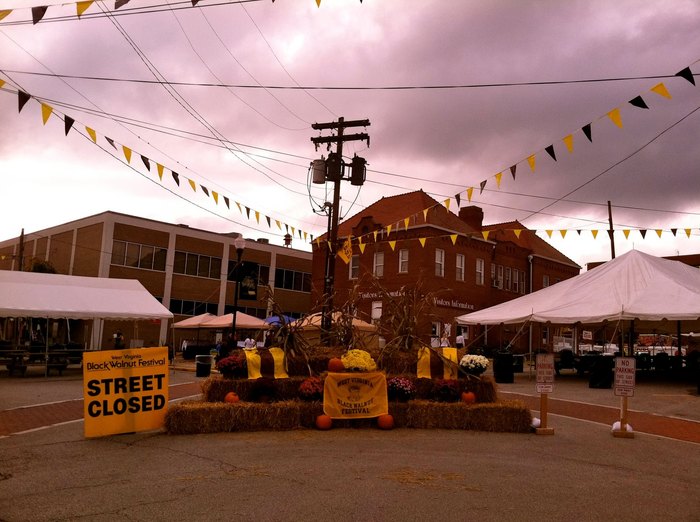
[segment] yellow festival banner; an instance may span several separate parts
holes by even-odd
[[[168,396],[168,358],[167,347],[122,350],[88,351],[84,353],[84,370],[83,374],[84,394],[84,427],[85,437],[96,437],[158,429],[164,426]]]
[[[328,373],[324,383],[324,413],[334,419],[353,419],[377,417],[388,413],[388,405],[386,375],[382,372],[356,372],[354,373]]]

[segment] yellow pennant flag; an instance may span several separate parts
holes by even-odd
[[[396,240],[391,240],[393,241],[389,241],[389,244],[393,252],[395,250],[396,244]]]
[[[450,199],[448,198],[443,202],[447,210],[449,210],[450,206]]]
[[[487,240],[489,235],[490,231],[482,231],[482,235],[484,240]]]
[[[242,212],[242,208],[240,203],[236,201],[235,203],[237,206],[239,210],[239,212],[243,213]]]
[[[389,235],[390,234],[392,229],[392,225],[387,225],[386,229],[387,231],[387,235]]]
[[[592,235],[594,239],[596,239],[598,234],[598,230],[594,229],[592,230],[591,231]]]
[[[419,241],[422,247],[425,247],[426,239],[425,237],[421,237],[420,239],[419,237]]]
[[[218,205],[218,192],[212,190],[212,196],[216,204]]]
[[[685,229],[684,229],[686,234],[688,238],[690,238],[692,229],[688,228],[687,228]]]
[[[566,235],[567,231],[568,230],[560,230],[560,232],[562,239],[564,239]]]
[[[192,180],[188,178],[187,177],[189,184],[194,192],[196,192],[196,183]]]
[[[295,234],[295,227],[291,227],[292,236],[296,235]]]
[[[513,231],[517,239],[518,237],[518,240],[521,234],[522,230],[523,229],[514,229]]]
[[[255,213],[256,221],[259,225],[260,219],[260,212],[256,210]]]
[[[281,222],[279,220],[275,220],[276,224],[279,227],[277,228],[281,230]]]
[[[628,229],[623,229],[623,233],[626,239],[628,239],[630,232],[630,230]]]
[[[308,234],[305,230],[303,233],[304,241],[307,241],[307,238]]]
[[[345,263],[348,265],[352,257],[352,248],[351,239],[352,238],[348,237],[339,251],[338,254]]]
[[[656,229],[657,236],[660,238],[661,238],[663,231],[662,229]]]
[[[162,178],[164,169],[163,165],[156,163],[157,167],[157,170],[159,178],[162,182]]]
[[[364,243],[359,243],[360,252],[363,254],[365,250],[366,246],[366,244]]]
[[[535,155],[533,154],[527,158],[528,163],[532,172],[534,173],[535,171]]]
[[[79,1],[76,3],[76,7],[77,13],[78,18],[90,7],[94,0],[91,0],[87,1]]]
[[[614,124],[620,128],[623,128],[620,111],[619,108],[615,108],[607,113],[607,115]]]
[[[546,233],[549,238],[551,238],[553,230],[545,230]]]
[[[86,126],[86,128],[85,126],[86,131],[94,143],[96,143],[96,132],[92,129]]]
[[[53,111],[52,107],[44,103],[41,103],[42,114],[43,124],[45,125]]]
[[[672,97],[668,91],[663,83],[660,83],[655,86],[649,90],[659,95],[668,99],[671,99]]]
[[[451,234],[450,237],[452,241],[453,245],[455,246],[458,235],[456,234]]]
[[[321,0],[316,0],[317,5],[320,9],[321,1]]]
[[[427,221],[427,214],[429,210],[428,208],[427,208],[423,210],[424,221]]]
[[[500,172],[496,174],[495,177],[497,185],[497,188],[500,188],[500,185],[502,177],[502,172]]]
[[[132,152],[131,149],[123,145],[122,146],[123,152],[125,157],[127,161],[127,163],[130,163],[131,157]]]
[[[376,242],[377,240],[378,230],[374,230],[376,231],[373,231],[374,241]]]
[[[569,135],[564,137],[563,140],[566,146],[569,153],[573,153],[573,136],[574,135],[570,134]]]
[[[6,82],[4,80],[0,79],[0,88],[2,88],[5,84]]]
[[[1,20],[8,16],[12,11],[13,10],[0,10],[0,20]]]
[[[409,224],[410,218],[408,217],[404,219],[404,227],[407,231]]]

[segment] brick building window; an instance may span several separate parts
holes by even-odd
[[[515,269],[513,269],[513,273],[512,290],[513,292],[518,293],[519,291],[519,270]]]
[[[399,249],[399,260],[398,273],[408,273],[409,269],[408,267],[409,251],[408,249]]]
[[[359,275],[359,255],[353,255],[350,262],[349,267],[349,279],[358,279]]]
[[[505,267],[505,290],[509,291],[512,289],[511,278],[512,274],[511,269],[510,267]]]
[[[114,240],[112,249],[111,264],[149,270],[165,271],[165,265],[167,249],[154,246]]]
[[[462,254],[456,254],[456,275],[455,277],[457,281],[464,281],[465,277],[465,256]]]
[[[384,273],[384,252],[375,252],[373,262],[373,275],[378,278],[383,277]]]
[[[445,251],[442,249],[435,249],[435,277],[444,277],[445,273]]]
[[[477,258],[476,261],[476,281],[475,281],[477,285],[484,285],[484,269],[485,263],[484,265],[484,260],[480,258]]]

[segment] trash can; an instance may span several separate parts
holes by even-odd
[[[514,365],[513,354],[509,352],[496,352],[494,356],[493,368],[495,383],[514,383]]]
[[[195,364],[196,376],[199,377],[206,377],[210,376],[213,357],[210,355],[196,355],[195,360],[196,360]]]
[[[589,376],[589,388],[594,388],[607,389],[611,388],[614,380],[614,373],[615,357],[601,355],[596,357],[595,361],[591,365]]]

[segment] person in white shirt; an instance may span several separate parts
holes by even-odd
[[[244,342],[244,349],[249,350],[256,349],[257,345],[254,339],[247,337]]]

